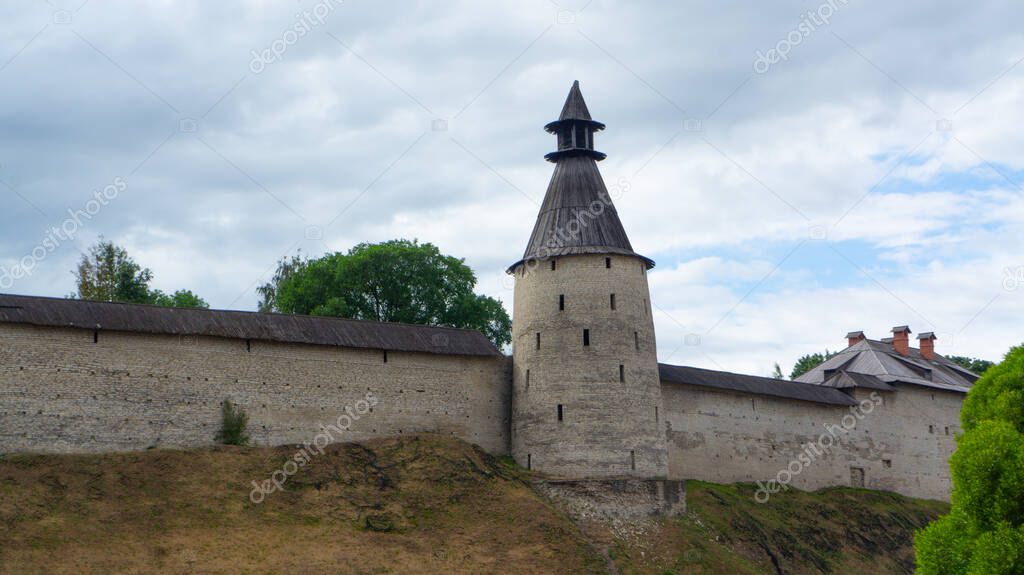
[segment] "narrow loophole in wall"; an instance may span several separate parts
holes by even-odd
[[[642,311],[644,316],[648,315],[647,314],[647,300],[648,299],[644,298],[642,304]]]
[[[616,297],[614,293],[610,294],[610,309],[615,311],[616,307]]]
[[[92,340],[94,344],[98,343],[98,330],[94,330],[93,332],[93,336]]]
[[[640,350],[640,345],[639,341],[638,332],[634,330],[634,338],[635,350],[638,351]]]
[[[558,303],[560,311],[564,311],[565,307],[565,298],[564,294],[560,294],[559,297],[559,303]]]
[[[527,469],[530,470],[532,469],[532,455],[528,453],[527,456]]]
[[[624,364],[619,364],[619,381],[621,382],[625,382],[625,377]]]
[[[387,363],[388,361],[388,350],[385,349],[384,352],[384,363]]]
[[[949,426],[945,426],[944,431],[947,436],[950,434]]]
[[[606,257],[605,260],[605,267],[608,269],[612,268],[611,267],[611,259],[610,257]]]
[[[530,381],[530,371],[528,368],[525,373],[525,389],[527,390],[529,389]]]
[[[536,349],[540,350],[541,345],[540,341],[541,341],[540,333],[538,331],[536,334]]]
[[[251,352],[251,340],[246,339],[246,348],[247,352]]]
[[[929,433],[932,434],[934,433],[934,425],[929,425]]]
[[[557,270],[556,269],[556,261],[553,257],[550,263],[550,269],[553,271]]]
[[[883,466],[888,469],[892,467],[892,460],[888,459],[883,459]]]
[[[630,452],[631,466],[631,470],[635,471],[636,469],[636,461],[635,450],[631,450]]]
[[[564,417],[564,413],[563,404],[558,404],[557,407],[557,419],[559,422],[563,421]]]
[[[657,424],[660,420],[659,419],[659,410],[658,406],[655,406],[654,408],[655,420]]]
[[[589,346],[590,344],[590,334],[589,329],[583,329],[582,338],[583,346]]]

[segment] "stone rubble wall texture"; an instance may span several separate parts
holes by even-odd
[[[370,392],[379,400],[371,412],[360,417],[338,441],[357,441],[417,432],[433,432],[457,437],[501,456],[511,451],[519,463],[559,476],[695,479],[724,483],[773,480],[826,432],[826,424],[842,427],[850,408],[658,382],[646,279],[636,259],[619,256],[607,270],[602,256],[559,257],[555,272],[542,266],[524,281],[537,284],[516,292],[517,310],[525,310],[515,328],[515,369],[512,359],[390,352],[385,364],[382,351],[203,337],[181,337],[100,331],[96,344],[91,330],[0,324],[0,452],[94,452],[197,447],[212,444],[220,421],[220,403],[228,398],[247,410],[253,442],[262,446],[307,442]],[[864,486],[918,497],[948,500],[951,488],[947,462],[954,448],[963,394],[905,385],[895,392],[874,392],[885,401],[866,414],[832,451],[799,468],[790,485],[802,489],[853,485],[855,469],[863,470]],[[591,346],[582,347],[582,328],[590,329]],[[557,295],[565,293],[566,310],[559,314]],[[870,391],[856,390],[855,399],[870,401]],[[541,350],[534,349],[536,332],[543,334]],[[623,363],[626,382],[618,381],[618,364]],[[609,293],[616,293],[616,310],[610,311]],[[557,404],[563,404],[563,422],[557,422]],[[632,469],[629,450],[636,454],[636,470]],[[529,389],[525,384],[525,369],[531,369]],[[642,349],[636,351],[633,330]]]
[[[561,477],[605,477],[610,476],[667,477],[668,469],[654,331],[645,263],[639,258],[621,255],[574,255],[554,258],[555,269],[551,270],[551,259],[521,266],[515,272],[513,348],[512,454],[519,465]],[[584,345],[584,329],[589,331],[589,345]],[[564,294],[564,309],[559,308],[559,296]],[[558,419],[558,405],[562,405],[562,421]],[[615,294],[615,310],[611,306],[611,294]]]
[[[337,425],[339,416],[355,413],[359,417],[337,441],[352,441],[419,432],[432,432],[457,437],[494,453],[508,452],[510,359],[503,357],[478,357],[389,352],[385,364],[382,351],[206,337],[182,337],[101,331],[95,344],[92,330],[47,328],[0,323],[0,452],[88,452],[197,447],[212,444],[220,423],[220,402],[229,398],[248,413],[252,443],[270,445],[311,442],[322,426]],[[371,412],[359,416],[355,404],[370,392],[378,399]]]
[[[962,394],[904,385],[895,392],[876,392],[880,405],[872,398],[871,391],[856,390],[854,398],[875,405],[869,410],[858,410],[862,418],[854,420],[851,408],[762,396],[754,396],[676,384],[663,385],[671,477],[683,477],[721,483],[764,481],[779,478],[782,471],[793,472],[790,485],[807,491],[832,486],[858,486],[854,477],[863,469],[864,488],[892,491],[913,497],[948,500],[951,489],[948,460],[954,449]],[[839,438],[834,447],[806,461],[799,460],[812,443],[824,448],[832,443],[821,434]],[[784,472],[780,478],[786,480],[790,477]]]

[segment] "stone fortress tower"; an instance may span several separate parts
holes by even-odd
[[[621,477],[660,478],[668,475],[664,420],[647,273],[655,262],[634,252],[596,164],[606,156],[594,149],[594,134],[606,126],[592,119],[580,91],[578,82],[574,82],[558,120],[544,127],[557,137],[557,150],[544,157],[556,165],[523,258],[506,270],[515,277],[513,332],[513,379],[511,453],[521,466],[563,477]]]

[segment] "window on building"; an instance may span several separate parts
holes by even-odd
[[[553,272],[554,271],[556,270],[556,261],[553,257],[550,263],[550,267]]]
[[[614,293],[610,294],[610,309],[615,311],[616,307],[616,297]]]
[[[540,334],[538,331],[536,334],[536,349],[540,350]]]
[[[638,332],[634,330],[634,338],[635,350],[638,351],[640,350],[640,345],[639,341]]]
[[[388,354],[387,350],[383,350],[383,363],[388,363]]]
[[[526,389],[528,389],[530,384],[530,371],[528,368],[525,373],[525,385]]]
[[[605,264],[606,268],[610,269],[611,265],[611,259],[610,257],[606,257],[605,260]]]
[[[934,433],[934,425],[929,425],[929,432],[930,434]]]
[[[888,468],[887,469],[892,467],[892,461],[889,459],[883,459],[883,464],[884,468]]]
[[[564,413],[563,404],[558,404],[557,407],[557,419],[559,422],[563,421],[564,415]]]
[[[565,307],[565,298],[564,294],[560,294],[559,297],[559,309],[560,311],[564,311]]]
[[[98,330],[94,330],[93,333],[93,342],[94,344],[98,343]]]
[[[850,467],[850,479],[851,487],[858,488],[863,488],[865,485],[865,473],[863,468],[857,467]]]
[[[944,432],[947,437],[950,433],[950,430],[949,426],[945,426]]]
[[[583,346],[589,346],[590,344],[590,334],[589,329],[583,329],[582,338]]]
[[[657,424],[659,421],[659,410],[658,406],[655,406],[654,409],[655,419]]]
[[[635,450],[631,450],[630,453],[631,465],[631,469],[635,471],[636,469],[636,461]]]
[[[528,452],[527,457],[527,468],[528,470],[532,469],[532,456]]]
[[[624,383],[625,379],[624,364],[619,364],[619,381]]]

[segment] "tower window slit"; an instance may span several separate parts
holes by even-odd
[[[538,349],[539,350],[541,345],[540,340],[541,339],[540,334],[538,331],[536,334],[536,349]]]
[[[610,309],[615,311],[616,307],[616,297],[614,293],[610,294]]]
[[[589,329],[583,329],[582,339],[583,343],[583,346],[589,346],[590,344],[590,334]]]
[[[528,470],[532,469],[532,458],[531,454],[527,454],[527,468]]]
[[[560,311],[564,311],[565,307],[565,298],[564,294],[560,294],[559,297],[559,309]]]
[[[388,355],[387,350],[383,350],[383,363],[388,363]]]
[[[564,413],[563,404],[558,404],[557,407],[557,419],[559,422],[563,421],[564,415]]]
[[[636,469],[636,459],[635,450],[630,450],[631,466],[631,470],[635,471]]]
[[[659,410],[658,406],[655,406],[654,409],[655,419],[657,424],[659,421]]]
[[[611,268],[611,259],[610,257],[606,257],[605,260],[605,267],[609,269]]]
[[[94,330],[93,333],[93,342],[94,344],[98,343],[98,330]]]
[[[525,373],[525,387],[528,391],[529,388],[530,382],[530,371],[528,368]]]
[[[556,260],[553,258],[550,263],[550,269],[553,271],[557,270],[556,269]]]
[[[635,350],[638,351],[640,350],[640,346],[638,332],[634,330],[634,338]]]
[[[625,382],[625,377],[624,364],[619,364],[619,381],[621,382]]]

